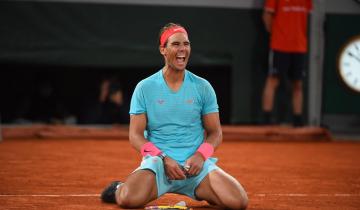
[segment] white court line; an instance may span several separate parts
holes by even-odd
[[[347,194],[343,193],[325,194],[309,194],[297,193],[279,194],[268,193],[266,194],[248,194],[251,195],[261,197],[271,196],[288,197],[360,197],[360,194]]]
[[[53,194],[0,194],[0,197],[98,197],[101,195],[99,194],[57,194],[59,195]]]
[[[269,196],[290,197],[360,197],[360,194],[354,194],[338,193],[328,194],[330,193],[324,194],[313,194],[293,193],[282,194],[270,193],[257,193],[253,194],[249,193],[250,196],[265,197]],[[98,197],[101,195],[99,194],[0,194],[0,197]]]

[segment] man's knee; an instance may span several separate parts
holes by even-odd
[[[221,202],[220,206],[222,206],[227,209],[238,209],[242,210],[247,208],[248,204],[248,198],[247,194],[244,189],[240,186],[236,188],[238,189],[233,189],[229,191],[226,196],[221,196],[220,202]]]
[[[206,199],[212,201],[218,205],[224,208],[229,209],[246,209],[248,204],[248,198],[247,194],[245,190],[237,180],[233,177],[221,170],[217,170],[210,173],[208,177],[204,180],[201,191],[197,190],[202,193]]]
[[[247,193],[241,193],[241,195],[239,196],[235,196],[230,200],[229,201],[226,207],[226,208],[233,209],[239,209],[243,210],[247,208],[248,204],[248,198],[246,194]]]
[[[270,75],[272,76],[268,76],[266,83],[266,88],[269,89],[276,89],[278,87],[279,83],[279,78],[276,76],[274,75]]]
[[[142,199],[137,196],[128,189],[128,187],[124,186],[116,192],[116,200],[118,205],[122,208],[136,208],[141,207],[146,204],[145,203]]]

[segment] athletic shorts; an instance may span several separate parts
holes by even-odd
[[[196,176],[191,177],[183,180],[169,180],[166,175],[164,168],[163,161],[160,157],[147,155],[143,159],[140,166],[134,171],[141,170],[151,170],[156,176],[156,181],[157,187],[158,197],[166,193],[175,193],[185,195],[190,197],[193,199],[197,200],[195,195],[195,191],[197,187],[200,183],[206,176],[208,174],[212,171],[219,168],[215,163],[217,162],[217,158],[208,158],[204,163],[203,168],[200,173]]]
[[[305,74],[305,53],[294,53],[282,52],[274,50],[271,50],[269,56],[269,75],[284,76],[288,77],[291,80],[300,80],[304,78]]]

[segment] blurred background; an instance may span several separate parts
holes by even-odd
[[[213,86],[217,94],[222,123],[232,125],[257,125],[260,121],[262,91],[267,71],[269,38],[262,21],[263,1],[258,0],[43,0],[0,1],[0,63],[1,123],[5,125],[19,125],[39,123],[79,125],[88,124],[127,124],[130,98],[137,82],[162,68],[163,60],[158,51],[158,33],[161,27],[169,22],[179,23],[187,28],[192,46],[192,54],[187,69],[208,80]],[[337,67],[337,57],[341,48],[350,38],[360,35],[360,2],[355,0],[313,0],[314,8],[310,18],[309,47],[307,75],[305,82],[305,117],[307,125],[325,127],[338,134],[351,135],[360,135],[360,94],[349,89],[340,80]],[[279,89],[276,114],[284,125],[290,121],[291,111],[288,97],[289,91]],[[113,119],[114,115],[122,117]]]

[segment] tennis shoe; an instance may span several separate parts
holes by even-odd
[[[101,194],[101,200],[106,203],[112,203],[116,204],[116,197],[115,195],[117,188],[123,183],[119,181],[112,181],[109,186],[107,186]]]

